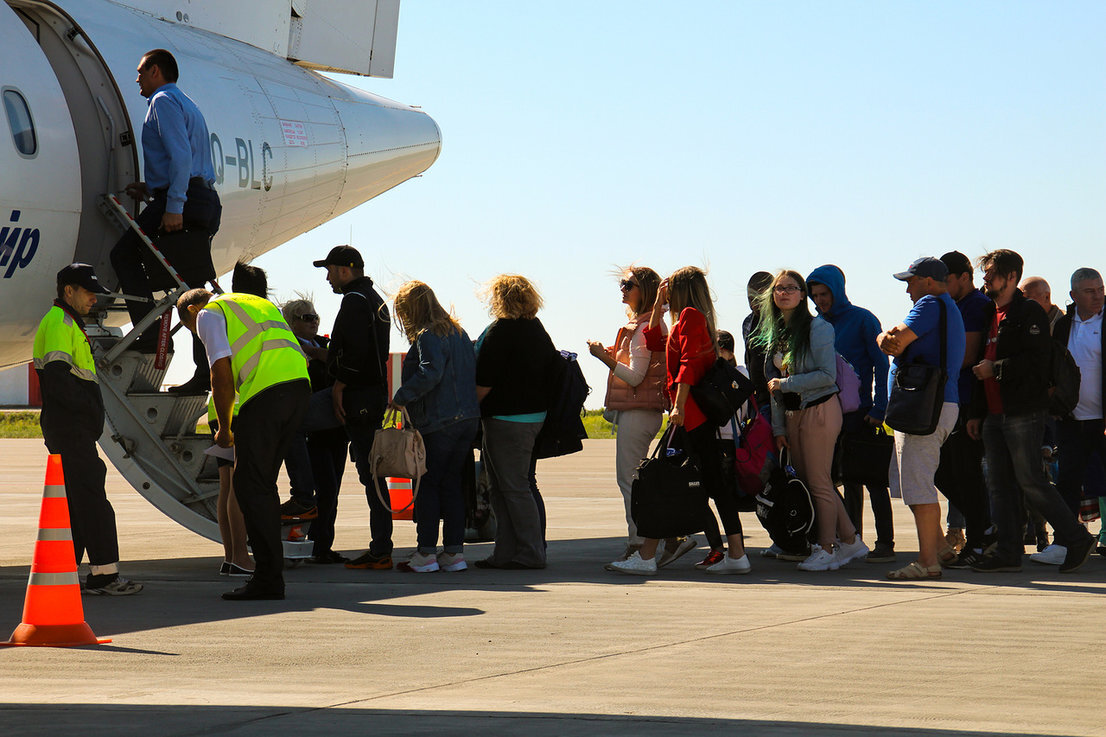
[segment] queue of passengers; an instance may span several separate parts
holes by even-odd
[[[872,563],[896,562],[891,497],[902,499],[916,519],[919,557],[887,573],[889,580],[938,579],[943,568],[994,571],[1020,570],[1025,528],[1037,539],[1036,515],[1053,528],[1055,540],[1030,557],[1069,573],[1082,565],[1096,547],[1080,516],[1080,507],[1106,499],[1101,476],[1086,473],[1103,455],[1102,278],[1091,268],[1074,272],[1068,314],[1028,298],[1018,288],[1024,266],[1018,254],[1000,249],[981,257],[984,291],[974,287],[972,262],[960,252],[920,259],[893,277],[903,282],[914,306],[900,323],[884,331],[873,313],[850,302],[840,268],[822,265],[805,278],[795,270],[755,273],[747,285],[751,315],[743,322],[744,363],[777,442],[810,490],[817,514],[808,547],[791,551],[773,545],[759,555],[796,562],[803,571],[833,571],[860,559]],[[534,445],[550,404],[549,394],[532,388],[549,385],[556,349],[537,315],[543,300],[522,275],[499,275],[484,292],[493,321],[473,341],[425,283],[408,281],[394,295],[395,322],[409,343],[399,390],[387,398],[390,314],[355,249],[341,245],[316,264],[343,300],[329,340],[319,334],[319,315],[309,298],[285,302],[282,313],[308,359],[312,397],[300,430],[285,457],[293,496],[279,508],[284,519],[311,520],[312,563],[423,572],[464,570],[465,503],[462,479],[478,433],[497,527],[492,553],[474,564],[480,568],[539,569],[546,566],[545,508],[534,482]],[[638,535],[630,504],[634,474],[665,420],[684,429],[683,440],[726,532],[706,506],[702,516],[710,551],[695,566],[712,574],[743,574],[752,569],[742,536],[740,494],[723,464],[718,428],[706,419],[689,391],[721,354],[733,361],[733,337],[718,328],[705,272],[686,266],[663,278],[650,268],[634,265],[617,282],[628,319],[610,346],[589,340],[589,352],[609,368],[604,414],[617,426],[615,469],[626,512],[627,540],[622,555],[605,566],[611,571],[648,576],[699,546],[693,537],[650,539]],[[839,436],[881,426],[897,367],[914,362],[938,365],[943,355],[948,379],[937,431],[920,436],[895,431],[888,487],[847,483],[839,495],[830,470]],[[387,410],[402,410],[424,438],[428,466],[414,503],[418,549],[395,566],[388,494],[379,499],[369,472],[369,448]],[[371,543],[352,561],[333,550],[337,499],[348,451],[369,500]],[[1067,347],[1083,372],[1078,405],[1070,417],[1048,417],[1050,335]],[[219,502],[229,575],[251,575],[244,531],[231,503]],[[858,372],[861,408],[843,414],[836,379],[838,353]],[[862,540],[864,487],[873,509],[876,536],[872,547]],[[1059,457],[1059,491],[1048,477],[1040,447]],[[938,490],[950,501],[948,534],[942,532]],[[1048,300],[1047,285],[1037,276],[1027,282]]]

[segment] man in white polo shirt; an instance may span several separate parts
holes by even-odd
[[[1106,352],[1106,333],[1103,329],[1104,285],[1100,273],[1094,269],[1085,267],[1076,270],[1071,277],[1071,298],[1074,303],[1056,325],[1053,338],[1067,348],[1079,367],[1081,376],[1078,403],[1071,416],[1057,423],[1057,438],[1060,454],[1057,486],[1065,502],[1074,515],[1078,515],[1088,465],[1095,454],[1106,461],[1106,443],[1103,407],[1104,388],[1103,357]],[[1030,558],[1039,562],[1052,563],[1066,551],[1046,550]],[[1103,551],[1106,540],[1100,535],[1099,550]],[[1106,499],[1099,497],[1100,508],[1106,508]]]

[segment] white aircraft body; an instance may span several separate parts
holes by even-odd
[[[211,256],[217,273],[228,273],[236,260],[250,260],[427,170],[440,152],[440,130],[422,110],[355,89],[318,74],[318,70],[391,77],[400,0],[4,0],[0,2],[0,318],[0,368],[29,361],[36,327],[55,296],[55,273],[73,261],[90,262],[106,286],[118,286],[108,255],[123,231],[119,219],[104,212],[105,195],[121,195],[127,183],[142,180],[140,134],[147,106],[135,83],[137,63],[149,49],[168,48],[179,62],[179,87],[195,101],[206,119],[223,215]],[[172,519],[215,540],[214,505],[217,488],[211,459],[203,454],[211,437],[195,434],[196,418],[204,413],[206,397],[179,397],[159,392],[164,371],[132,351],[106,356],[127,313],[115,310],[92,339],[109,419],[99,445],[129,482]]]
[[[158,47],[172,51],[180,68],[179,87],[196,102],[208,122],[218,190],[224,207],[221,229],[212,246],[216,273],[227,273],[237,259],[249,260],[349,210],[429,168],[440,151],[440,133],[434,121],[422,111],[338,83],[304,66],[373,73],[371,68],[349,69],[350,58],[328,59],[348,51],[345,37],[316,39],[315,58],[294,63],[279,52],[293,50],[297,28],[302,47],[314,20],[332,33],[335,25],[353,36],[378,38],[365,53],[386,59],[378,76],[390,76],[399,0],[335,0],[331,2],[279,0],[112,1],[108,0],[8,0],[0,3],[0,93],[3,97],[0,141],[0,367],[29,361],[34,332],[54,293],[56,272],[71,261],[90,262],[107,285],[116,283],[108,254],[121,233],[116,223],[99,211],[102,198],[141,178],[140,132],[147,106],[135,83],[137,63],[145,52]],[[270,48],[260,47],[218,33],[235,31]],[[191,14],[160,12],[180,6]]]

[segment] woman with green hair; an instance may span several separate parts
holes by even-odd
[[[752,341],[766,353],[765,370],[771,401],[772,423],[778,449],[788,448],[792,466],[808,486],[815,501],[818,543],[813,545],[809,557],[798,565],[800,570],[816,571],[835,570],[868,553],[868,549],[857,533],[832,482],[831,469],[834,447],[842,425],[841,405],[837,398],[835,337],[833,326],[822,318],[814,318],[808,309],[806,284],[802,276],[794,270],[782,270],[776,274],[768,288],[760,296],[760,325]]]

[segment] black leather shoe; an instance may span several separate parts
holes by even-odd
[[[285,596],[283,589],[269,588],[251,584],[246,585],[222,594],[222,599],[235,601],[244,600],[283,600]]]

